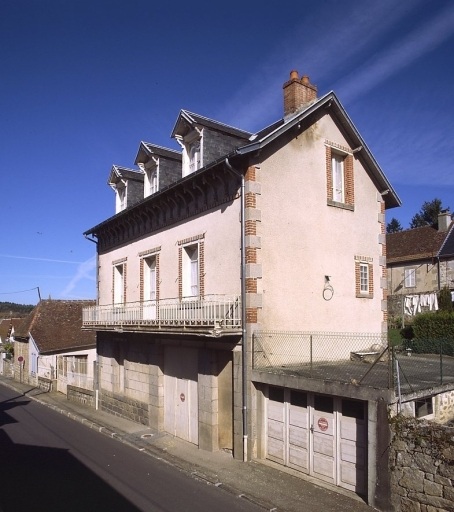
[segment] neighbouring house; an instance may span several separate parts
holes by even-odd
[[[10,375],[12,370],[11,361],[11,356],[6,352],[4,348],[5,344],[12,343],[14,339],[14,334],[15,330],[21,321],[21,318],[5,318],[0,320],[0,374],[5,375]]]
[[[116,214],[83,233],[97,246],[98,305],[84,309],[83,328],[96,331],[99,369],[99,407],[179,437],[206,450],[230,450],[236,459],[267,459],[284,469],[289,468],[363,495],[371,505],[385,508],[390,503],[386,455],[389,444],[388,408],[397,398],[389,385],[386,359],[387,306],[385,210],[401,205],[398,196],[334,92],[317,97],[317,87],[293,70],[283,88],[284,117],[254,134],[181,109],[170,136],[179,144],[178,152],[141,141],[135,161],[136,170],[113,166],[109,181],[116,194]],[[380,362],[372,367],[364,363],[368,357]],[[137,184],[143,180],[142,196],[137,196]]]
[[[47,389],[53,388],[65,394],[69,385],[93,391],[94,364],[96,360],[96,338],[94,333],[82,329],[82,309],[96,304],[93,300],[49,300],[40,301],[31,312],[18,326],[14,335],[15,356],[14,379]]]
[[[408,319],[421,312],[438,310],[438,293],[442,288],[447,287],[454,292],[454,225],[449,211],[444,211],[439,214],[437,227],[426,226],[389,234],[386,235],[388,279],[388,313],[391,318]]]
[[[10,338],[14,336],[15,329],[18,326],[22,319],[20,318],[5,318],[0,320],[0,343],[3,344],[10,342]]]

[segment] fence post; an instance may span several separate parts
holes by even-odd
[[[310,374],[312,378],[313,357],[313,337],[311,333],[310,338]]]
[[[390,347],[388,342],[389,355],[388,370],[388,389],[394,389],[394,360],[395,358],[394,347]]]
[[[443,340],[440,340],[440,384],[443,384]]]

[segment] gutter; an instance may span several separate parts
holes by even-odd
[[[242,337],[242,422],[243,444],[243,461],[247,462],[247,451],[248,437],[247,420],[248,416],[247,403],[247,341],[246,314],[246,256],[245,252],[246,248],[245,223],[245,179],[243,174],[232,167],[227,157],[224,162],[228,170],[241,179],[241,189],[240,193],[241,199],[241,284],[241,297]]]

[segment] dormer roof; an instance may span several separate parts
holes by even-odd
[[[179,162],[182,160],[181,151],[178,151],[160,146],[147,142],[141,141],[135,161],[135,165],[141,163],[145,163],[153,156],[159,157],[163,157],[168,159],[172,159]]]
[[[239,129],[191,112],[183,109],[180,112],[171,134],[172,138],[184,137],[189,132],[195,129],[204,127],[248,140],[252,133]]]
[[[109,185],[114,185],[123,180],[131,180],[143,183],[144,177],[144,173],[140,169],[138,170],[131,169],[117,165],[113,165],[111,171],[109,175],[108,182]]]

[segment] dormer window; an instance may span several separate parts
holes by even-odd
[[[122,182],[117,183],[117,184],[115,188],[116,196],[116,213],[118,213],[122,211],[126,208],[126,196],[127,192],[126,185]]]
[[[202,151],[202,130],[194,130],[184,137],[182,142],[183,152],[183,176],[188,175],[198,170],[203,166]]]
[[[147,197],[155,193],[159,190],[159,180],[158,171],[159,169],[158,164],[156,164],[145,168],[144,192],[144,197]]]

